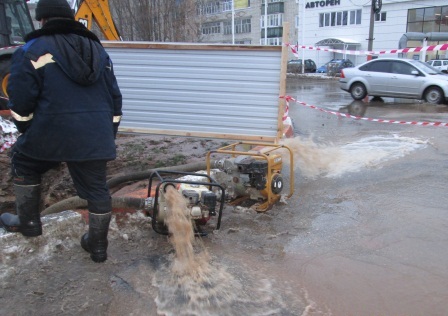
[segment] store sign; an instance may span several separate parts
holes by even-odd
[[[314,8],[323,7],[340,5],[341,4],[340,0],[326,0],[324,1],[317,1],[307,2],[305,8]]]

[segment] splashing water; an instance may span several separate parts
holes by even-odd
[[[206,278],[208,273],[210,273],[209,256],[203,245],[199,245],[199,252],[195,253],[193,246],[195,239],[192,222],[188,214],[185,198],[172,186],[167,186],[167,190],[166,194],[168,210],[166,222],[170,233],[170,242],[174,247],[176,255],[173,266],[173,272],[179,276],[184,276],[193,278],[199,282]],[[200,243],[198,238],[198,244]]]
[[[398,159],[418,149],[426,148],[428,140],[423,140],[395,135],[374,136],[363,138],[355,142],[344,145],[338,147],[332,144],[317,144],[311,139],[303,139],[299,137],[291,139],[285,139],[283,143],[293,151],[295,159],[295,166],[301,170],[305,176],[312,178],[319,176],[333,177],[339,177],[346,173],[353,172],[358,172],[367,168],[381,167],[381,165],[387,161]]]
[[[334,160],[339,160],[341,155],[341,151],[339,148],[329,145],[324,145],[316,144],[311,138],[305,139],[299,137],[284,139],[283,144],[289,147],[293,151],[295,167],[301,170],[306,177],[314,178],[329,171],[330,166]],[[287,159],[283,160],[287,162]]]
[[[213,260],[200,239],[194,237],[194,231],[192,222],[186,210],[185,200],[181,194],[171,186],[167,186],[166,196],[168,209],[165,222],[171,235],[169,239],[175,250],[175,257],[170,267],[160,267],[154,275],[152,285],[159,289],[156,301],[158,313],[169,316],[192,315],[222,316],[227,315],[280,315],[299,314],[304,308],[303,302],[296,296],[285,298],[279,297],[274,287],[275,282],[239,264],[228,262],[223,258]]]

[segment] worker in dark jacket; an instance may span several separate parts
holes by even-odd
[[[89,219],[89,231],[81,239],[81,246],[91,254],[91,259],[96,262],[104,262],[107,258],[107,237],[112,210],[110,193],[106,184],[106,162],[116,158],[115,139],[122,113],[122,97],[113,70],[112,62],[97,37],[80,23],[74,20],[73,12],[66,0],[39,0],[36,9],[36,20],[41,22],[42,28],[26,35],[26,44],[14,53],[8,87],[9,103],[14,122],[21,133],[11,153],[11,167],[16,198],[16,215],[5,213],[0,216],[0,222],[9,232],[19,232],[29,237],[42,235],[42,225],[40,219],[40,187],[42,174],[58,165],[62,162],[66,162],[79,197],[88,201]]]

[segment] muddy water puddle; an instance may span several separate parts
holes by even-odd
[[[271,277],[249,267],[221,258],[218,254],[210,255],[205,245],[200,238],[194,238],[192,222],[185,212],[185,200],[180,193],[170,186],[166,192],[170,210],[166,223],[171,233],[169,239],[175,251],[174,258],[170,266],[165,266],[157,271],[153,280],[153,286],[158,288],[156,302],[159,313],[166,315],[233,315],[237,313],[243,315],[294,315],[300,313],[304,308],[302,303],[295,297],[288,297],[288,292],[283,291],[280,296],[277,290],[279,286]]]

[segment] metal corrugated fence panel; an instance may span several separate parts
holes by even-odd
[[[204,49],[204,45],[192,49],[190,44],[187,49],[181,49],[181,45],[176,45],[175,49],[159,48],[134,48],[128,43],[128,47],[109,47],[105,46],[114,64],[114,69],[123,97],[123,115],[120,127],[121,131],[131,131],[160,134],[201,136],[236,139],[271,140],[276,139],[279,126],[279,90],[280,82],[281,50],[237,50],[234,45],[231,49]]]

